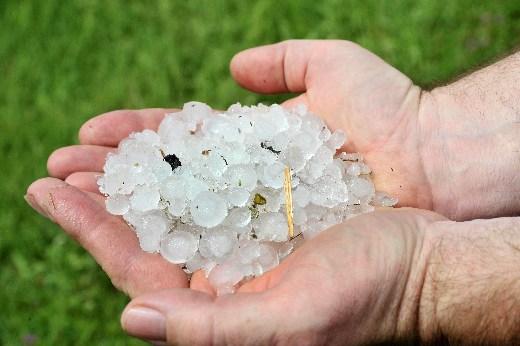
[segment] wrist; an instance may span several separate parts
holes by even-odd
[[[462,89],[462,80],[449,86],[422,93],[419,111],[419,130],[421,134],[421,155],[426,176],[431,188],[433,210],[453,220],[463,220],[518,215],[520,208],[520,176],[516,173],[520,167],[520,127],[514,117],[505,110],[499,107],[487,110],[484,103],[473,95],[466,95]]]
[[[392,272],[391,268],[392,258],[399,258],[395,277],[390,275],[386,281],[379,286],[391,296],[379,293],[376,296],[387,305],[379,310],[384,318],[376,323],[379,328],[376,340],[390,342],[396,344],[414,344],[422,340],[421,325],[431,325],[434,321],[433,317],[427,314],[423,314],[423,291],[434,245],[430,238],[431,229],[438,223],[447,219],[443,216],[426,210],[407,208],[400,208],[394,211],[376,212],[373,216],[389,225],[400,225],[396,228],[388,227],[387,234],[393,233],[394,241],[389,242],[392,238],[386,239],[385,244],[392,243],[399,246],[394,248],[395,252],[379,254],[384,257],[388,272]],[[378,228],[372,225],[371,229]],[[380,279],[382,275],[376,275]]]
[[[410,264],[410,268],[403,293],[400,301],[398,318],[396,326],[396,341],[407,343],[411,342],[416,343],[430,341],[435,333],[431,328],[437,324],[436,315],[431,313],[434,305],[430,291],[431,280],[429,275],[432,265],[431,259],[437,245],[437,239],[442,235],[443,229],[440,225],[456,223],[454,221],[450,221],[439,215],[431,213],[430,217],[425,218],[419,223],[417,228],[418,244],[414,258]],[[420,210],[416,210],[416,212],[427,213],[426,211]]]
[[[520,303],[520,218],[500,218],[489,220],[477,220],[466,222],[441,221],[431,224],[425,239],[425,246],[430,248],[421,296],[418,317],[418,327],[421,340],[427,343],[437,343],[449,340],[457,344],[514,344],[520,341],[520,314],[518,314]]]

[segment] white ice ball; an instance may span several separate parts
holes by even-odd
[[[259,215],[257,222],[256,234],[259,240],[279,241],[283,241],[288,239],[288,231],[289,233],[287,222],[284,216],[277,212],[270,212]]]
[[[211,285],[216,288],[219,295],[226,293],[233,293],[233,287],[237,284],[242,280],[244,276],[241,267],[237,262],[233,261],[227,261],[217,265],[216,267],[212,269],[210,273],[208,278]]]
[[[210,229],[204,232],[200,241],[199,250],[202,255],[207,258],[215,261],[220,262],[228,258],[232,254],[234,247],[237,243],[237,239],[235,234],[228,232],[223,228],[217,228],[215,229]]]
[[[123,215],[129,210],[130,206],[130,201],[127,195],[123,195],[117,194],[111,196],[107,198],[105,202],[106,206],[108,212],[115,215]]]
[[[172,263],[177,264],[184,263],[190,260],[194,256],[198,249],[199,239],[194,234],[184,231],[174,231],[164,237],[161,241],[161,245],[160,252],[163,257]]]
[[[198,225],[209,228],[219,225],[227,215],[228,211],[226,202],[222,197],[211,191],[204,191],[199,193],[195,199],[190,203],[190,211],[194,222]]]

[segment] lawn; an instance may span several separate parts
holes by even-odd
[[[280,102],[284,96],[259,96],[240,89],[228,75],[228,62],[241,49],[293,38],[325,39],[335,38],[352,40],[371,50],[408,75],[418,84],[427,88],[443,83],[512,51],[520,45],[520,4],[519,0],[459,1],[409,0],[379,1],[349,0],[256,1],[226,0],[218,1],[182,0],[132,1],[70,0],[1,0],[0,5],[0,152],[2,163],[0,205],[0,345],[32,344],[41,345],[143,344],[124,335],[119,324],[119,316],[129,298],[113,288],[109,280],[97,264],[59,228],[30,209],[22,198],[31,181],[46,175],[46,158],[55,148],[77,143],[77,131],[82,123],[94,115],[119,108],[178,107],[189,100],[200,100],[220,109],[238,101],[244,104]]]

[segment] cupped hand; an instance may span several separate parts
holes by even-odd
[[[419,107],[422,91],[410,79],[375,55],[352,42],[331,40],[301,41],[296,40],[250,49],[236,55],[231,62],[231,73],[241,86],[258,93],[301,93],[284,104],[289,107],[303,103],[312,111],[323,117],[328,125],[335,130],[343,130],[347,136],[347,142],[343,149],[360,152],[372,170],[376,188],[398,198],[400,206],[406,206],[432,209],[432,196],[422,160],[421,124],[419,120]]]
[[[166,113],[174,111],[162,109],[149,109],[140,111],[117,111],[101,115],[84,124],[80,131],[81,145],[58,149],[48,159],[48,170],[51,177],[38,180],[29,187],[25,198],[33,208],[59,225],[94,257],[111,279],[115,286],[132,297],[142,293],[165,288],[188,287],[188,278],[181,268],[166,261],[158,254],[144,253],[134,232],[121,217],[115,216],[106,211],[104,200],[98,189],[97,178],[102,173],[106,155],[110,152],[115,152],[119,142],[131,133],[149,128],[156,129]]]
[[[145,294],[133,299],[122,314],[122,326],[130,334],[147,340],[166,341],[171,344],[219,344],[262,345],[272,344],[305,345],[335,345],[379,343],[393,341],[416,341],[419,336],[419,303],[432,242],[428,240],[430,227],[437,222],[446,220],[441,215],[421,210],[404,208],[396,211],[380,211],[361,215],[321,233],[298,249],[276,268],[242,285],[235,294],[221,296],[188,289],[173,289]]]
[[[304,102],[310,110],[322,115],[332,129],[342,129],[347,133],[348,142],[343,149],[361,152],[372,169],[376,188],[398,197],[401,206],[431,207],[431,196],[421,163],[417,118],[420,90],[406,77],[373,54],[350,42],[344,41],[290,41],[275,45],[253,49],[238,54],[231,63],[231,71],[235,79],[245,87],[258,92],[304,92],[299,96],[286,102],[288,108]],[[64,181],[48,178],[35,182],[28,190],[28,201],[44,211],[92,253],[114,281],[115,285],[133,295],[153,288],[186,285],[186,277],[178,267],[167,264],[155,255],[145,254],[141,260],[135,262],[134,256],[141,256],[136,238],[131,230],[120,218],[109,215],[103,208],[104,197],[99,194],[96,175],[101,174],[107,153],[116,151],[119,142],[131,133],[148,128],[156,130],[165,113],[174,111],[165,109],[147,109],[138,111],[115,111],[96,117],[85,124],[80,131],[80,145],[58,149],[48,160],[48,169],[50,176]],[[144,276],[137,273],[131,281],[128,275],[130,263],[137,263],[138,273],[146,268],[152,259],[171,272],[172,276],[155,280],[156,275],[153,270]],[[94,227],[103,230],[98,237],[105,237],[103,241],[96,240],[91,234]],[[127,250],[127,257],[113,255],[116,248]],[[112,231],[109,226],[118,228]]]

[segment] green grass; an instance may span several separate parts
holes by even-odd
[[[0,203],[0,345],[31,344],[43,345],[142,344],[126,337],[119,327],[119,316],[128,299],[111,286],[110,281],[95,262],[57,227],[31,210],[22,198],[28,185],[34,180],[45,175],[46,158],[56,148],[76,143],[76,133],[82,123],[94,115],[114,109],[181,106],[185,101],[200,100],[220,109],[238,101],[244,104],[280,102],[283,96],[258,96],[240,89],[229,76],[228,64],[233,54],[242,49],[292,38],[336,38],[353,40],[378,54],[426,88],[445,82],[517,47],[520,42],[520,5],[519,1],[433,1],[420,0],[380,1],[346,0],[262,1],[250,2],[239,0],[207,1],[177,1],[1,0],[0,6],[0,152],[2,165]]]

